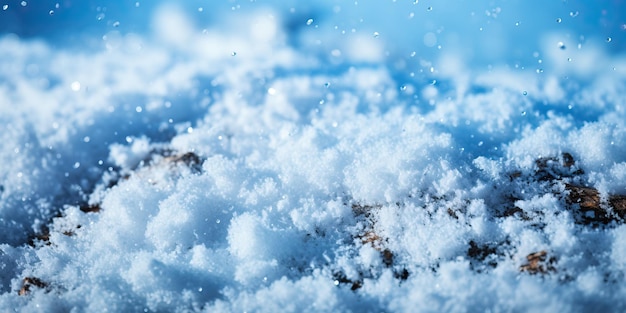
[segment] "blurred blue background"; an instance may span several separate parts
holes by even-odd
[[[470,64],[509,64],[530,61],[546,34],[556,33],[569,42],[585,44],[588,40],[605,41],[607,50],[617,54],[626,48],[626,0],[501,0],[481,1],[459,0],[324,0],[320,1],[272,0],[228,0],[202,1],[192,0],[178,3],[200,30],[205,27],[220,27],[228,19],[243,12],[268,8],[280,16],[288,35],[295,38],[310,18],[320,37],[332,41],[347,33],[358,31],[371,32],[384,41],[387,54],[393,59],[400,59],[417,54],[423,57],[430,57],[446,51],[460,52]],[[150,34],[152,12],[165,1],[131,1],[81,0],[37,1],[5,0],[0,3],[0,34],[12,33],[24,39],[39,38],[56,47],[71,46],[97,47],[102,44],[102,36],[111,31],[124,33]],[[297,45],[301,43],[294,39],[291,44]]]

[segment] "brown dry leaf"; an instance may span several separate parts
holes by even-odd
[[[547,252],[544,250],[538,252],[532,253],[526,257],[528,262],[527,264],[521,266],[519,270],[522,272],[527,272],[530,274],[535,274],[539,273],[544,274],[556,271],[556,270],[553,266],[557,259],[553,257],[547,258]]]
[[[392,251],[385,246],[388,239],[383,237],[376,232],[376,221],[372,216],[372,211],[382,208],[382,205],[370,205],[352,204],[351,207],[355,216],[364,216],[367,223],[363,231],[355,236],[356,238],[360,239],[361,243],[365,245],[369,245],[380,253],[383,263],[388,267],[392,267],[394,263],[394,255]],[[405,280],[408,275],[408,271],[404,270],[405,271],[397,275],[400,277],[404,277]]]
[[[603,210],[600,207],[601,201],[599,192],[596,189],[588,187],[583,187],[567,184],[565,189],[570,191],[569,200],[573,203],[580,205],[581,210],[586,211],[590,210],[597,211]]]
[[[614,195],[609,197],[609,203],[617,215],[623,218],[626,217],[626,196],[618,195]]]
[[[23,296],[29,294],[33,287],[40,288],[45,288],[49,285],[47,283],[36,277],[25,277],[22,282],[22,288],[18,291],[18,295]]]
[[[361,243],[365,244],[369,244],[375,249],[379,251],[383,251],[382,243],[383,245],[383,238],[381,237],[372,230],[370,230],[361,235],[360,233],[357,237],[357,238],[361,239]]]
[[[584,220],[592,222],[600,222],[607,223],[613,221],[616,217],[623,219],[626,217],[626,196],[618,195],[609,195],[608,204],[612,209],[613,217],[602,205],[600,194],[597,189],[566,184],[566,188],[569,192],[568,201],[572,204],[578,204],[582,213],[584,214]],[[593,212],[593,215],[588,215],[587,212]]]
[[[97,213],[101,211],[101,207],[100,204],[86,204],[88,205],[84,205],[80,206],[79,210],[85,213]]]

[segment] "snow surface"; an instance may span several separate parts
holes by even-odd
[[[90,5],[29,1],[0,3],[0,142],[0,310],[22,312],[342,312],[501,312],[623,312],[626,308],[626,228],[618,211],[626,193],[626,54],[626,10],[622,1],[494,1],[474,3],[451,1],[260,1],[163,2]],[[584,211],[585,199],[572,199],[577,192],[596,195],[598,206]]]

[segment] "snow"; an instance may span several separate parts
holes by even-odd
[[[90,6],[83,4],[8,3],[0,14],[0,311],[31,312],[361,312],[589,311],[620,312],[626,308],[625,262],[626,172],[626,22],[623,5],[616,1],[582,2],[497,1],[459,4],[452,1],[317,1],[257,1],[173,2],[156,1]]]

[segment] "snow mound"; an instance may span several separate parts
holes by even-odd
[[[100,48],[56,47],[47,41],[7,35],[0,37],[0,114],[0,286],[0,308],[20,312],[217,312],[482,311],[623,311],[626,306],[624,283],[626,219],[626,59],[592,38],[582,44],[556,30],[536,40],[537,49],[511,62],[517,50],[483,52],[474,63],[466,61],[473,51],[515,29],[497,17],[513,13],[517,3],[487,9],[485,16],[470,15],[469,25],[485,25],[486,34],[462,50],[461,27],[448,20],[449,32],[424,24],[419,30],[420,52],[394,42],[394,28],[374,23],[352,28],[384,7],[391,13],[436,20],[438,7],[412,1],[412,12],[404,9],[408,4],[363,4],[364,10],[323,3],[300,10],[287,4],[215,6],[226,16],[212,20],[204,30],[185,5],[168,4],[155,8],[148,33],[108,31]],[[467,6],[448,11],[459,18]],[[491,57],[501,63],[482,66]],[[532,33],[534,25],[520,31]]]

